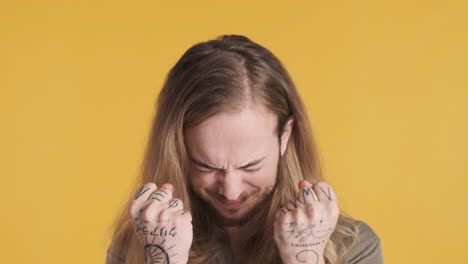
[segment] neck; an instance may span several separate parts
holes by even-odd
[[[260,215],[256,215],[253,219],[243,225],[236,226],[232,226],[224,227],[224,229],[227,234],[229,238],[230,246],[234,259],[234,263],[245,263],[245,260],[247,253],[244,248],[248,239],[252,236],[255,225],[258,221]]]
[[[247,225],[243,226],[226,227],[225,230],[228,235],[233,258],[233,263],[245,263],[246,253],[243,247],[244,247],[246,242],[249,237],[248,234],[249,234]]]
[[[248,228],[246,224],[245,226],[240,226],[226,227],[225,230],[228,235],[231,242],[236,241],[243,242],[247,240],[248,238],[248,231],[247,233]]]

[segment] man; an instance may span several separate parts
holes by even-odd
[[[281,63],[270,51],[245,37],[237,35],[225,35],[214,40],[196,44],[188,50],[171,70],[158,99],[158,105],[137,189],[129,201],[117,224],[112,244],[108,251],[107,263],[177,263],[382,263],[380,240],[368,225],[341,213],[333,189],[324,182],[305,107],[291,79]]]

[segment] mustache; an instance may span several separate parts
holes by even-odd
[[[223,195],[213,191],[209,190],[206,191],[212,198],[225,202],[235,203],[240,202],[246,201],[249,197],[256,195],[259,191],[259,189],[257,189],[250,192],[242,192],[237,200],[230,200],[228,199]]]

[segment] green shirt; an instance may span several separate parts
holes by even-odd
[[[363,221],[359,221],[360,223],[360,230],[358,238],[358,243],[352,248],[347,261],[347,264],[383,264],[383,256],[380,239],[373,229]]]

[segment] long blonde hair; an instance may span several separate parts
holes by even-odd
[[[292,198],[298,190],[297,183],[301,178],[313,182],[324,181],[319,158],[306,110],[293,82],[281,62],[267,49],[242,35],[222,35],[213,40],[198,43],[189,48],[169,72],[159,96],[144,158],[140,169],[139,176],[119,216],[115,219],[110,250],[115,254],[125,257],[127,263],[144,263],[144,248],[134,232],[127,210],[135,192],[145,183],[153,182],[159,185],[168,182],[174,185],[174,196],[182,200],[185,208],[193,213],[193,222],[194,238],[190,252],[189,263],[206,263],[214,256],[221,254],[222,248],[214,234],[223,235],[221,231],[215,232],[210,222],[210,217],[203,213],[203,205],[193,193],[188,180],[188,159],[185,146],[183,132],[187,127],[193,126],[221,111],[232,111],[240,108],[249,98],[260,101],[277,116],[277,135],[281,135],[285,123],[292,115],[295,120],[289,143],[285,152],[278,162],[277,183],[268,207],[260,215],[262,225],[253,233],[246,244],[248,263],[280,263],[278,252],[272,236],[272,230],[275,214],[279,208]],[[325,263],[339,264],[344,263],[351,247],[356,243],[358,222],[341,212],[338,223],[325,249]]]

